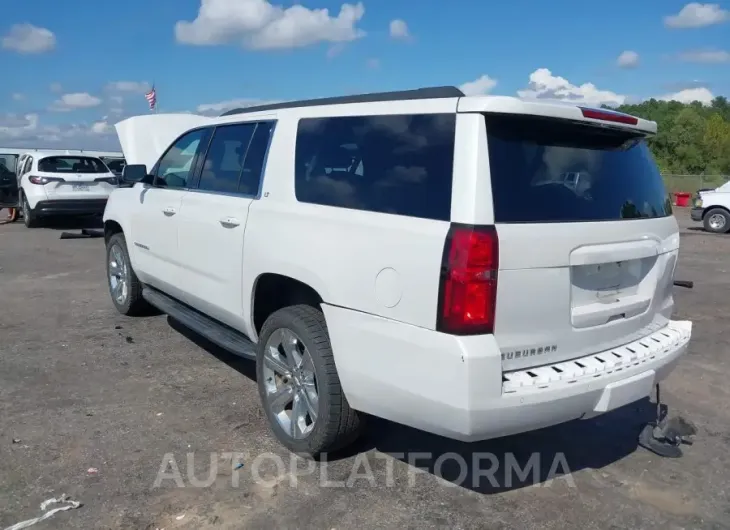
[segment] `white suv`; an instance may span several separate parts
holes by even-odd
[[[37,227],[45,216],[103,214],[110,192],[118,186],[118,179],[99,158],[85,155],[60,155],[56,153],[33,152],[20,156],[17,172],[20,204],[26,226]]]
[[[104,213],[108,276],[113,303],[122,314],[139,314],[149,303],[216,343],[256,362],[260,397],[274,434],[290,450],[314,455],[341,447],[356,438],[366,413],[467,442],[503,436],[604,413],[650,395],[653,385],[668,375],[688,346],[692,323],[672,320],[674,275],[680,238],[665,188],[644,139],[657,131],[655,123],[610,111],[500,97],[465,97],[458,89],[449,87],[269,105],[233,111],[217,118],[161,114],[131,118],[116,125],[127,162],[124,179],[135,184],[113,191]],[[151,146],[171,144],[160,154]]]

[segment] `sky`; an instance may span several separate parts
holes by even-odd
[[[0,91],[0,146],[119,150],[113,124],[124,118],[151,112],[143,95],[154,83],[159,112],[192,112],[215,116],[232,107],[267,102],[444,85],[458,86],[467,94],[491,94],[571,100],[594,105],[616,105],[653,98],[709,103],[715,95],[730,96],[730,2],[703,3],[669,0],[616,0],[609,6],[601,2],[570,0],[463,0],[448,2],[436,0],[366,0],[343,3],[332,0],[126,0],[122,2],[91,0],[28,0],[4,3],[0,26],[0,67],[4,73]]]

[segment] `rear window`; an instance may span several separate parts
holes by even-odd
[[[125,165],[125,159],[109,159],[104,161],[108,168],[113,172],[121,174]]]
[[[672,214],[671,204],[661,176],[644,139],[635,133],[546,118],[488,115],[486,119],[495,221],[503,223],[579,222],[666,217]]]
[[[66,156],[54,156],[41,159],[38,163],[38,171],[43,172],[72,173],[107,173],[108,169],[100,159],[92,157]]]
[[[450,217],[455,126],[455,114],[426,114],[316,118],[299,120],[296,147],[295,193],[298,201],[337,207],[447,221]]]

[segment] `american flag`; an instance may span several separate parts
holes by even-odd
[[[153,85],[150,91],[145,94],[145,97],[149,105],[150,110],[154,110],[156,106],[156,91],[154,85]]]

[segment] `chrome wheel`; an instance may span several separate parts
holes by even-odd
[[[304,439],[314,428],[317,418],[319,405],[316,373],[311,355],[301,339],[289,328],[279,328],[272,333],[265,345],[263,359],[263,373],[266,398],[264,404],[283,430],[293,439]]]
[[[129,291],[128,266],[122,250],[119,245],[114,244],[109,251],[108,266],[109,283],[111,294],[115,301],[120,305],[124,305],[127,299]]]
[[[726,223],[726,219],[724,215],[720,214],[714,214],[709,217],[708,224],[712,230],[721,230],[725,227]]]

